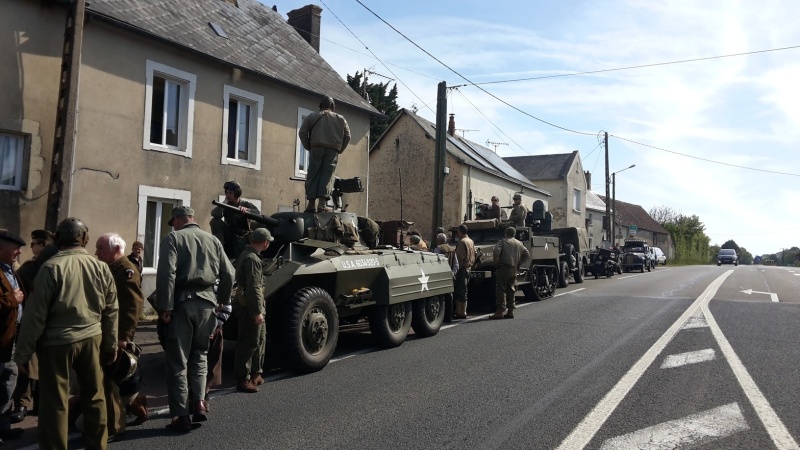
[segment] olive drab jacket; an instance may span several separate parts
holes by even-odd
[[[134,337],[135,332],[144,307],[144,300],[143,293],[141,289],[141,276],[135,264],[127,257],[124,256],[108,265],[111,271],[116,285],[117,291],[119,309],[118,320],[118,340],[132,342]]]
[[[200,229],[197,223],[189,223],[179,230],[171,232],[161,241],[157,272],[156,287],[157,311],[173,311],[178,303],[192,297],[200,298],[215,304],[226,305],[230,303],[234,274],[234,270],[224,251],[222,244],[218,239],[209,233]],[[219,282],[218,289],[215,294],[213,287],[218,278]]]
[[[232,229],[237,236],[242,236],[250,231],[250,223],[248,218],[242,214],[220,206],[216,206],[211,212],[211,216],[215,218],[223,219],[226,224]],[[238,206],[247,208],[250,213],[256,214],[260,214],[259,210],[253,203],[240,199]]]
[[[251,314],[259,313],[265,315],[265,303],[263,295],[263,264],[259,255],[249,244],[240,255],[237,261],[235,278],[237,287],[236,297],[238,305],[246,307]]]
[[[512,237],[500,239],[495,245],[493,251],[493,261],[495,265],[502,267],[511,267],[518,268],[530,259],[530,254],[527,248],[518,240]]]
[[[516,227],[524,227],[528,211],[524,205],[520,204],[518,205],[514,205],[511,212],[509,216],[509,220],[513,222]]]
[[[349,143],[351,136],[350,130],[346,120],[343,116],[330,110],[326,109],[309,114],[304,120],[298,132],[298,135],[304,148],[309,150],[313,147],[323,147],[336,149],[339,153],[343,152]]]
[[[118,312],[117,293],[112,274],[107,264],[90,255],[82,248],[73,248],[61,251],[44,263],[34,279],[35,290],[27,300],[17,344],[14,361],[19,364],[27,363],[38,345],[45,346],[67,345],[102,334],[101,352],[106,353],[114,352],[117,348]]]

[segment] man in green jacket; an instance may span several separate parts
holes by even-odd
[[[157,308],[163,321],[168,325],[165,348],[167,384],[170,412],[173,418],[171,428],[181,432],[189,432],[192,428],[192,422],[207,421],[207,408],[204,400],[207,377],[207,354],[211,337],[216,327],[215,307],[230,304],[234,270],[225,253],[221,242],[211,234],[200,229],[195,221],[193,209],[187,206],[173,208],[171,220],[167,223],[175,229],[161,241],[158,263],[156,285]],[[194,414],[190,419],[189,392]],[[219,283],[216,294],[213,287],[218,279]]]
[[[14,358],[23,373],[35,350],[39,361],[39,446],[48,449],[66,449],[68,441],[68,406],[70,370],[74,370],[81,390],[84,422],[84,443],[87,449],[105,449],[107,445],[107,415],[102,366],[113,363],[117,356],[117,334],[118,312],[117,293],[112,274],[107,265],[86,252],[84,248],[88,241],[88,228],[79,218],[68,218],[58,224],[55,235],[55,241],[61,251],[45,262],[34,279],[34,291],[26,306]]]
[[[259,254],[268,248],[270,242],[274,240],[269,231],[264,228],[258,228],[251,235],[251,243],[245,248],[237,262],[235,279],[237,287],[235,309],[238,320],[238,338],[235,352],[234,371],[237,381],[237,390],[241,392],[252,393],[258,392],[258,386],[263,383],[262,375],[265,349],[266,331],[264,322],[265,310],[265,300],[263,294],[263,265]]]

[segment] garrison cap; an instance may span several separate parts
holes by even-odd
[[[172,209],[172,217],[169,221],[167,225],[172,226],[173,222],[176,217],[194,216],[194,210],[187,206],[179,206]]]
[[[252,232],[251,237],[251,242],[257,242],[259,243],[264,242],[268,242],[275,241],[269,230],[265,228],[257,228]]]
[[[18,235],[10,231],[4,229],[0,229],[0,240],[11,242],[20,246],[25,246],[26,242]]]
[[[31,231],[31,239],[34,241],[39,241],[52,242],[54,238],[52,234],[48,230],[39,229]]]

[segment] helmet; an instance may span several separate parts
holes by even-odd
[[[320,109],[328,109],[326,108],[334,109],[335,107],[335,103],[332,97],[328,95],[326,95],[321,98],[320,105],[319,104]]]
[[[234,192],[234,194],[237,198],[241,197],[242,193],[242,190],[240,185],[235,181],[229,181],[224,184],[224,190],[230,190]]]
[[[516,192],[513,196],[513,200],[521,200],[521,194],[517,193]]]
[[[88,236],[88,228],[80,219],[73,217],[62,220],[57,226],[55,236],[55,243],[60,247],[69,247],[77,245],[84,247],[87,245],[89,237]]]
[[[127,348],[119,349],[117,360],[104,368],[105,372],[109,376],[119,385],[124,383],[133,377],[138,368],[137,348],[129,345]]]

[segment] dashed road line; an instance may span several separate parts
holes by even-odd
[[[716,357],[714,349],[705,349],[703,350],[688,352],[667,356],[662,364],[660,368],[664,369],[680,367],[686,365],[699,363],[714,360]]]
[[[749,429],[748,425],[737,403],[731,403],[726,405],[679,419],[666,422],[607,440],[601,445],[601,450],[632,449],[659,449],[693,447]]]

